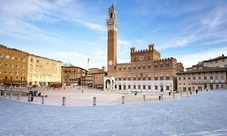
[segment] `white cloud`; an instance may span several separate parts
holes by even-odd
[[[191,67],[191,66],[196,64],[201,61],[210,59],[215,58],[222,55],[223,54],[227,55],[227,47],[223,47],[225,48],[214,48],[207,50],[201,51],[197,53],[184,55],[180,56],[175,56],[175,59],[176,57],[178,62],[182,62],[185,68]]]
[[[143,41],[138,39],[136,39],[136,43],[143,43]]]
[[[227,37],[226,39],[222,39],[214,40],[210,42],[206,42],[202,44],[204,45],[215,45],[219,44],[226,43],[226,47],[227,45]]]
[[[130,43],[126,41],[119,40],[117,41],[120,46],[120,44],[123,45],[128,45],[126,46],[130,45]]]
[[[92,29],[102,31],[106,31],[106,27],[96,24],[85,22],[77,20],[77,22],[78,22],[84,25],[85,26],[86,26]]]

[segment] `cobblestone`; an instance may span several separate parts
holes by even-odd
[[[13,136],[44,136],[49,135],[60,136],[79,135],[86,136],[86,135],[103,136],[109,135],[116,136],[136,136],[140,135],[147,136],[153,135],[154,136],[202,136],[222,136],[227,135],[227,90],[221,90],[217,91],[211,91],[198,94],[170,100],[159,101],[140,103],[122,104],[99,106],[60,106],[36,104],[27,102],[18,101],[4,97],[0,97],[0,135]]]

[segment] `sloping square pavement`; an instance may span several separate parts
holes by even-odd
[[[227,136],[227,90],[216,90],[214,91],[204,92],[196,95],[186,96],[181,98],[141,103],[90,106],[64,106],[44,105],[15,100],[0,96],[0,136],[69,136],[73,135],[78,136],[144,136],[177,136],[175,135],[184,136]]]

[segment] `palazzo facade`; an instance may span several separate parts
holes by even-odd
[[[27,83],[27,76],[28,66],[27,68],[28,62],[28,53],[14,48],[10,48],[0,44],[0,86],[5,86],[14,85],[12,86],[19,85],[26,85]]]
[[[177,83],[176,72],[184,72],[183,64],[179,62],[173,57],[167,58],[161,58],[161,54],[154,48],[154,44],[149,44],[147,49],[140,50],[136,50],[135,47],[131,48],[130,53],[130,62],[126,63],[117,63],[117,35],[118,23],[116,19],[116,10],[113,4],[108,10],[107,29],[108,27],[107,46],[107,61],[108,75],[104,79],[104,90],[108,90],[111,91],[115,90],[128,91],[151,92],[167,92],[172,91],[177,89]]]

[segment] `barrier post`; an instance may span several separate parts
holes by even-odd
[[[13,92],[10,92],[10,98],[12,98],[13,94]]]
[[[31,102],[31,94],[29,94],[28,97],[28,102]]]
[[[65,101],[66,97],[63,97],[62,100],[62,105],[64,106],[65,105]]]
[[[42,96],[42,104],[44,104],[44,96]]]
[[[97,105],[96,104],[96,97],[93,97],[93,106]]]
[[[143,102],[145,102],[145,95],[143,95]]]
[[[20,93],[18,93],[17,96],[17,100],[20,100]]]
[[[122,104],[126,103],[125,102],[124,97],[126,96],[122,96]]]

